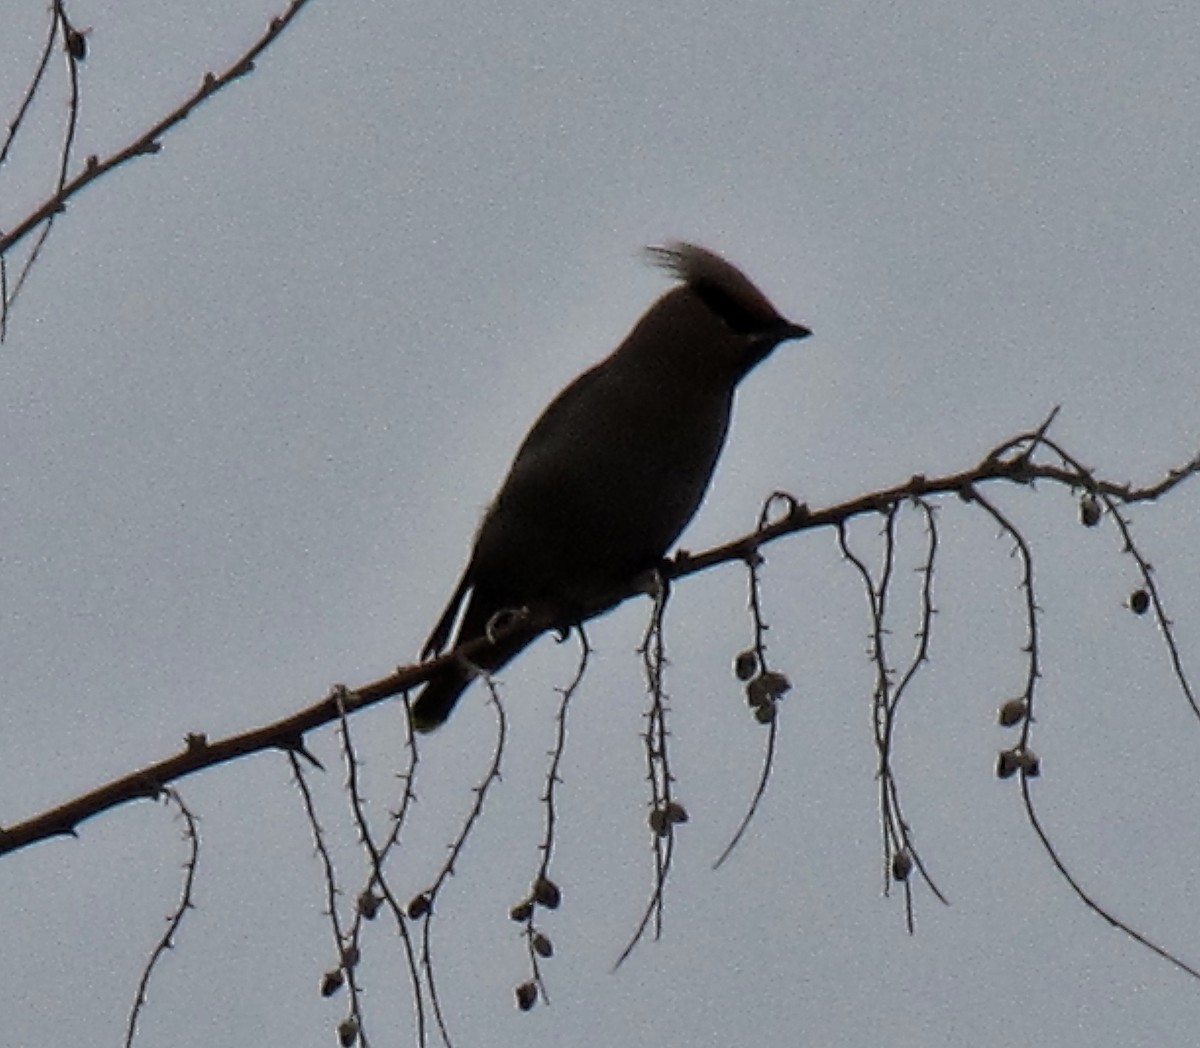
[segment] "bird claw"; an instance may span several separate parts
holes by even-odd
[[[530,617],[530,611],[528,607],[519,607],[517,608],[504,608],[494,614],[489,620],[484,630],[490,643],[496,643],[500,637],[511,632]]]

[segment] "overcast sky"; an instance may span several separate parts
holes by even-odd
[[[1151,482],[1199,447],[1200,13],[1192,4],[747,1],[740,4],[313,3],[252,74],[195,112],[156,155],[106,176],[69,205],[18,302],[0,356],[0,658],[4,667],[0,823],[10,823],[176,750],[189,730],[217,736],[258,725],[413,658],[457,579],[475,526],[528,425],[558,388],[613,347],[667,282],[638,258],[642,245],[683,237],[722,252],[816,337],[783,348],[741,388],[734,429],[705,506],[681,542],[693,551],[748,530],[772,489],[821,505],[921,474],[957,471],[1062,404],[1054,434],[1111,479]],[[511,988],[527,976],[523,941],[506,914],[536,869],[542,783],[556,694],[574,670],[575,646],[544,641],[502,674],[512,739],[482,823],[441,903],[437,970],[456,1045],[507,1045],[1191,1045],[1200,1022],[1200,986],[1084,911],[1052,869],[1022,817],[1016,783],[995,780],[995,707],[1024,680],[1018,564],[978,509],[945,501],[932,663],[909,697],[895,760],[916,842],[951,906],[917,889],[917,935],[906,934],[900,897],[882,898],[865,598],[829,533],[807,533],[769,549],[763,589],[773,659],[792,679],[771,789],[750,834],[723,870],[709,870],[752,795],[763,745],[729,665],[750,638],[743,570],[731,565],[678,586],[668,621],[675,788],[692,815],[679,837],[664,935],[610,975],[650,890],[638,645],[648,608],[637,600],[591,627],[596,656],[571,720],[555,871],[565,902],[545,923],[557,953],[544,967],[553,1004],[517,1014]],[[1034,544],[1044,633],[1037,795],[1048,827],[1089,891],[1165,946],[1200,964],[1198,723],[1172,681],[1157,627],[1122,606],[1138,579],[1112,525],[1084,531],[1068,494],[1048,486],[994,492]],[[345,1000],[322,1001],[316,984],[333,959],[320,869],[285,758],[268,753],[182,783],[204,837],[195,906],[151,987],[143,1045],[330,1045]],[[145,801],[0,862],[3,1044],[117,1045],[141,967],[178,895],[185,850],[169,810]],[[76,0],[69,12],[90,34],[77,154],[112,152],[237,55],[279,7],[209,0],[201,14],[136,0],[114,6]],[[476,687],[446,729],[425,741],[412,834],[391,874],[399,892],[416,893],[436,871],[488,761],[495,720]],[[1133,512],[1195,682],[1200,676],[1195,539],[1200,486]],[[24,144],[0,173],[0,227],[9,227],[48,194],[66,97],[59,57]],[[393,933],[380,920],[362,965],[372,1044],[412,1043],[411,997]],[[393,703],[357,719],[373,810],[380,819],[395,796],[405,731]],[[37,60],[47,5],[31,0],[3,14],[0,106],[9,120]],[[348,891],[362,881],[332,731],[309,740],[331,771],[315,785]],[[904,516],[894,644],[910,641],[923,524]],[[856,549],[878,559],[877,523],[854,528]]]

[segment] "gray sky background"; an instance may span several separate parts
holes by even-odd
[[[361,683],[414,656],[459,574],[475,524],[529,423],[558,388],[614,345],[666,284],[636,257],[641,245],[681,236],[723,252],[817,337],[781,351],[742,387],[735,427],[707,502],[682,544],[694,550],[746,531],[773,488],[821,505],[920,473],[957,470],[1062,404],[1055,435],[1109,478],[1151,481],[1199,446],[1200,14],[1192,3],[855,3],[402,5],[316,2],[248,78],[195,113],[157,155],[110,175],[69,206],[19,302],[0,356],[0,658],[5,669],[0,820],[9,823],[175,750],[188,730],[217,736],[268,721],[320,696],[332,682]],[[556,870],[565,905],[544,922],[557,950],[544,969],[554,1004],[518,1015],[510,991],[526,974],[523,940],[506,914],[536,868],[541,784],[556,695],[574,670],[575,647],[544,641],[503,675],[513,738],[484,820],[442,902],[437,949],[441,989],[458,1045],[1190,1045],[1200,1024],[1200,986],[1115,933],[1075,902],[1024,825],[1016,785],[994,780],[995,705],[1021,686],[1022,613],[1009,546],[976,511],[946,501],[932,666],[909,698],[896,760],[911,825],[950,907],[917,890],[917,936],[906,935],[900,898],[882,899],[864,595],[829,533],[808,534],[770,549],[764,591],[773,659],[792,676],[777,768],[759,820],[725,869],[709,871],[753,791],[763,742],[728,667],[749,639],[744,572],[730,566],[678,586],[669,621],[676,789],[691,812],[668,891],[666,935],[610,974],[650,889],[637,646],[647,613],[638,601],[592,626],[595,661],[572,717]],[[1196,758],[1200,727],[1176,691],[1155,625],[1121,606],[1137,579],[1111,525],[1085,532],[1065,492],[995,491],[1035,544],[1044,633],[1037,800],[1067,860],[1103,902],[1194,964],[1200,961]],[[333,956],[320,872],[284,758],[266,754],[183,783],[204,835],[196,905],[153,985],[141,1043],[186,1046],[331,1044],[340,1009],[315,991]],[[0,862],[4,1044],[118,1044],[139,971],[178,894],[184,849],[168,810],[144,802]],[[91,34],[77,155],[111,152],[237,54],[277,8],[213,0],[198,11],[76,2],[69,11]],[[392,882],[411,895],[434,874],[488,758],[494,724],[480,688],[423,750],[418,813]],[[1169,604],[1194,681],[1200,676],[1195,484],[1133,518]],[[410,993],[393,937],[382,921],[368,938],[363,971],[372,1044],[411,1043]],[[10,224],[46,195],[66,93],[40,99],[36,133],[0,175],[0,224]],[[376,815],[392,801],[404,729],[393,704],[356,720]],[[13,114],[44,33],[44,3],[6,10],[0,104]],[[336,769],[317,784],[348,889],[362,878]],[[906,569],[915,565],[923,532],[915,514],[904,519]],[[328,730],[310,744],[335,769],[339,748]],[[853,530],[858,550],[876,556],[876,524]],[[906,571],[898,597],[916,608],[917,577]],[[906,644],[914,619],[899,618],[892,642]]]

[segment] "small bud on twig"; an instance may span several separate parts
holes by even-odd
[[[997,776],[1003,779],[1009,778],[1019,770],[1026,778],[1037,778],[1040,774],[1040,760],[1032,750],[1015,747],[1000,752],[997,759],[996,772]]]
[[[1028,701],[1023,695],[1008,700],[1000,706],[997,715],[998,722],[1001,726],[1010,727],[1017,725],[1026,719],[1029,709]]]
[[[1014,749],[1000,751],[997,760],[996,773],[999,778],[1006,779],[1014,775],[1020,766],[1019,751]]]
[[[740,681],[746,682],[753,678],[758,671],[759,665],[758,655],[753,649],[740,652],[736,657],[734,663],[734,670],[736,678]]]
[[[539,905],[547,909],[556,909],[561,903],[561,892],[558,886],[547,877],[543,876],[538,878],[533,887],[533,899]]]
[[[527,899],[513,906],[509,912],[510,919],[519,923],[523,923],[531,917],[533,912],[534,904],[532,899]]]
[[[515,992],[517,1006],[523,1011],[528,1011],[536,1004],[538,993],[536,983],[532,981],[528,981],[517,986]]]
[[[767,671],[760,674],[748,683],[746,688],[747,700],[752,707],[756,707],[772,703],[780,698],[791,689],[791,683],[785,674],[778,671]]]
[[[64,46],[69,55],[77,62],[83,62],[87,56],[87,47],[86,34],[67,24],[65,32]]]
[[[338,1037],[341,1048],[350,1048],[357,1042],[359,1033],[359,1028],[357,1020],[353,1017],[349,1017],[338,1025]]]

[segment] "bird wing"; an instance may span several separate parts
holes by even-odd
[[[471,586],[470,577],[471,569],[469,564],[464,571],[447,605],[421,651],[422,661],[442,653],[447,648],[454,625],[464,600]]]

